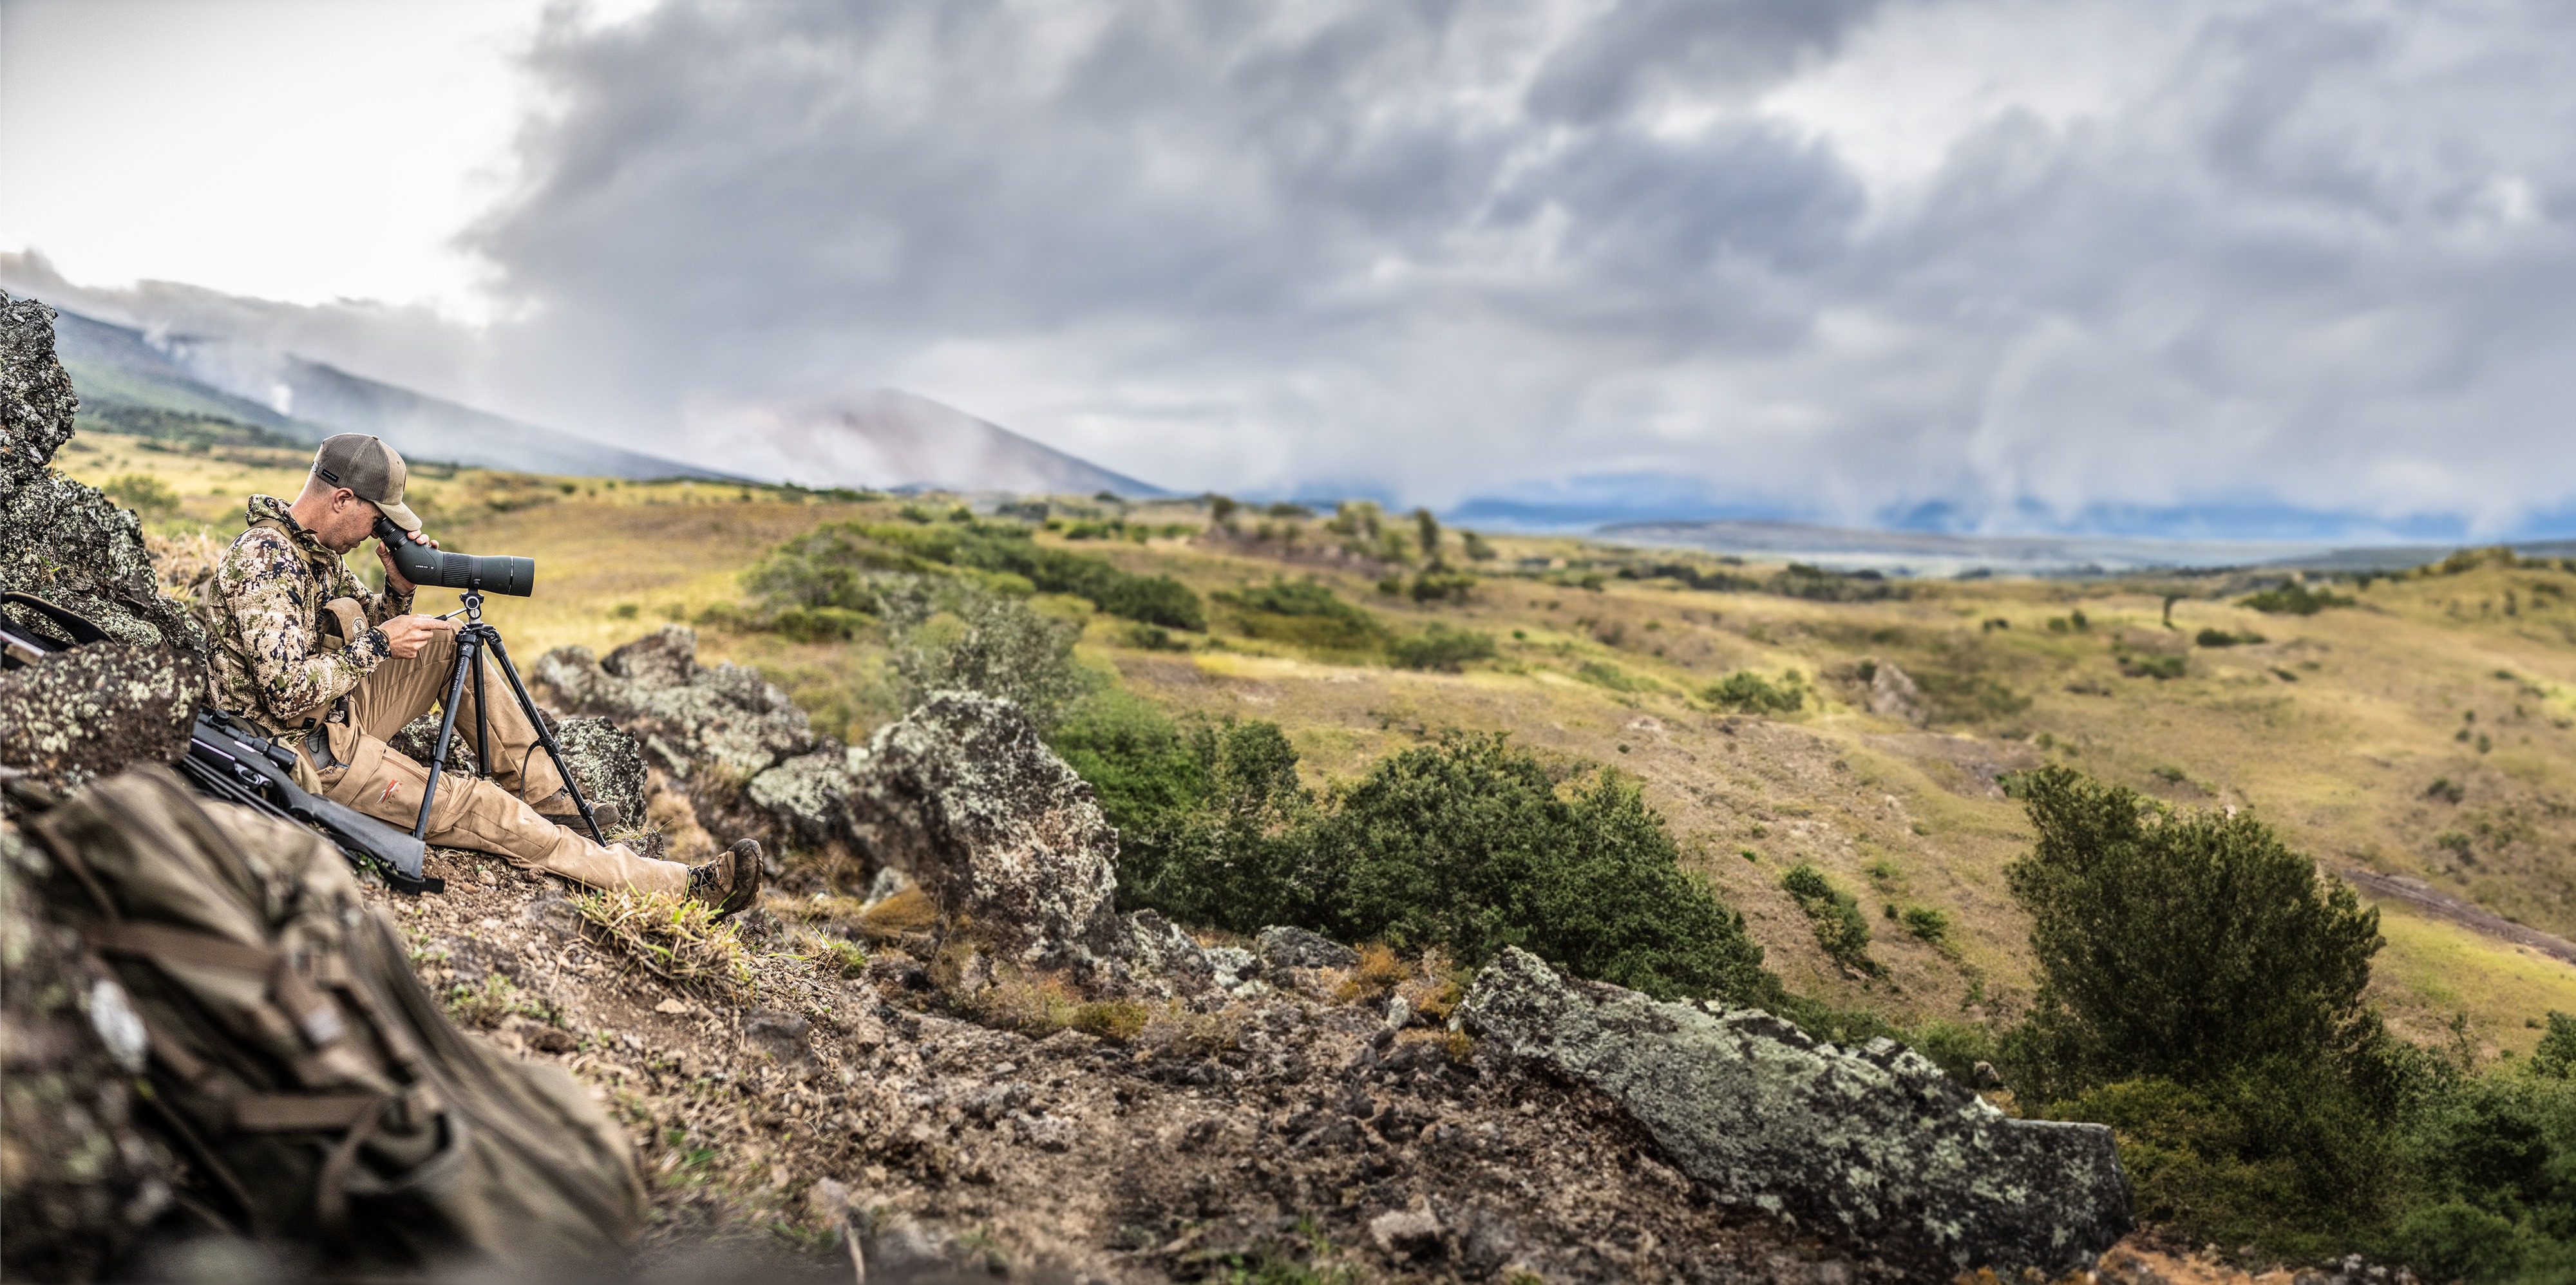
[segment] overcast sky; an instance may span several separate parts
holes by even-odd
[[[84,287],[169,279],[296,308],[158,292],[162,306],[216,308],[315,357],[588,433],[739,466],[727,429],[746,406],[896,385],[948,402],[1124,472],[1189,490],[1375,489],[1406,502],[1603,493],[1852,522],[1925,521],[1964,529],[2576,533],[2576,18],[2554,3],[1732,0],[1209,3],[640,3],[587,11],[522,4],[5,3],[0,31],[0,244],[37,250]]]

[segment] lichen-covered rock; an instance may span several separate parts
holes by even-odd
[[[102,493],[50,470],[52,456],[72,434],[76,398],[53,350],[52,309],[0,292],[0,590],[35,594],[87,617],[115,640],[141,648],[172,648],[177,663],[202,687],[206,640],[201,626],[179,603],[162,597],[136,514],[113,505]],[[63,642],[55,625],[18,607],[6,609],[21,625]]]
[[[22,668],[0,671],[0,766],[16,769],[58,793],[66,793],[142,760],[172,762],[185,752],[195,709],[202,693],[201,679],[176,661],[169,649],[146,649],[119,643],[97,643],[45,656]]]
[[[646,772],[638,740],[604,717],[569,717],[554,722],[552,728],[574,780],[595,809],[614,804],[627,823],[639,822],[645,815]]]
[[[1608,1095],[1642,1125],[1676,1166],[1726,1199],[1747,1202],[1865,1250],[1926,1280],[1947,1280],[1966,1269],[2035,1267],[2052,1275],[2085,1267],[2131,1227],[2128,1191],[2107,1127],[2012,1119],[1948,1079],[1926,1059],[1887,1040],[1848,1050],[1817,1042],[1770,1014],[1697,1003],[1661,1003],[1618,987],[1567,981],[1534,956],[1509,948],[1478,976],[1460,1013],[1469,1031]]]
[[[551,687],[570,711],[613,719],[637,739],[648,762],[703,786],[721,783],[737,788],[786,758],[811,752],[818,744],[804,712],[754,670],[728,663],[708,667],[696,663],[696,634],[691,628],[675,624],[613,651],[603,662],[582,646],[558,648],[539,659],[531,677]]]
[[[859,840],[875,863],[904,869],[926,890],[951,923],[962,917],[996,956],[1024,966],[1087,968],[1122,958],[1130,951],[1131,928],[1114,912],[1116,833],[1102,815],[1086,782],[1047,748],[1015,704],[978,694],[952,691],[934,693],[908,716],[879,730],[866,746],[849,751],[850,806]]]
[[[72,933],[45,918],[37,886],[49,876],[48,858],[0,815],[0,1277],[22,1280],[92,1280],[124,1253],[171,1203],[173,1164],[165,1151],[133,1127],[133,1079],[147,1057],[144,1031],[124,991],[92,963]]]
[[[745,800],[767,816],[774,828],[773,833],[782,845],[810,849],[830,849],[847,843],[853,822],[848,805],[852,779],[848,752],[835,746],[790,758],[752,779],[745,791]]]
[[[1290,926],[1271,926],[1260,930],[1253,952],[1265,969],[1305,968],[1348,968],[1357,964],[1360,958],[1355,950],[1310,931]]]

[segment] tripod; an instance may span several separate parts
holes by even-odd
[[[441,723],[413,836],[425,840],[435,795],[451,749],[460,704],[469,673],[472,678],[477,706],[475,750],[477,764],[488,776],[491,766],[484,672],[476,662],[480,649],[489,649],[545,751],[550,755],[593,838],[604,846],[606,842],[591,805],[578,786],[553,733],[533,701],[508,656],[498,629],[482,620],[483,594],[470,588],[461,595],[466,622],[458,627],[454,667],[442,712]]]

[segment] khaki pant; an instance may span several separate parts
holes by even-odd
[[[490,779],[442,772],[427,834],[429,843],[493,853],[520,867],[545,871],[597,888],[633,888],[683,895],[687,886],[687,866],[639,856],[623,845],[604,847],[583,834],[547,821],[530,805],[562,790],[565,783],[498,669],[486,658],[478,658],[489,697]],[[415,826],[428,769],[386,745],[389,737],[445,700],[455,658],[455,634],[439,633],[412,659],[387,658],[349,694],[349,723],[326,725],[333,765],[317,769],[327,797],[407,831]],[[475,694],[469,674],[457,716],[455,743],[470,749],[475,745]]]

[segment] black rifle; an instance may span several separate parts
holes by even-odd
[[[357,867],[378,869],[391,887],[404,893],[443,892],[443,880],[424,874],[425,845],[421,840],[334,801],[308,793],[293,780],[294,753],[256,727],[227,712],[201,707],[196,714],[188,753],[177,766],[203,793],[321,830]],[[41,615],[73,641],[64,644],[0,616],[0,667],[19,668],[45,655],[107,639],[106,633],[80,615],[31,595],[8,592],[0,601]]]
[[[224,711],[201,707],[197,713],[188,753],[179,769],[209,795],[296,821],[324,832],[359,868],[376,868],[394,890],[406,893],[443,892],[444,880],[424,873],[425,842],[335,801],[308,793],[293,780],[294,751],[269,739],[261,730]]]

